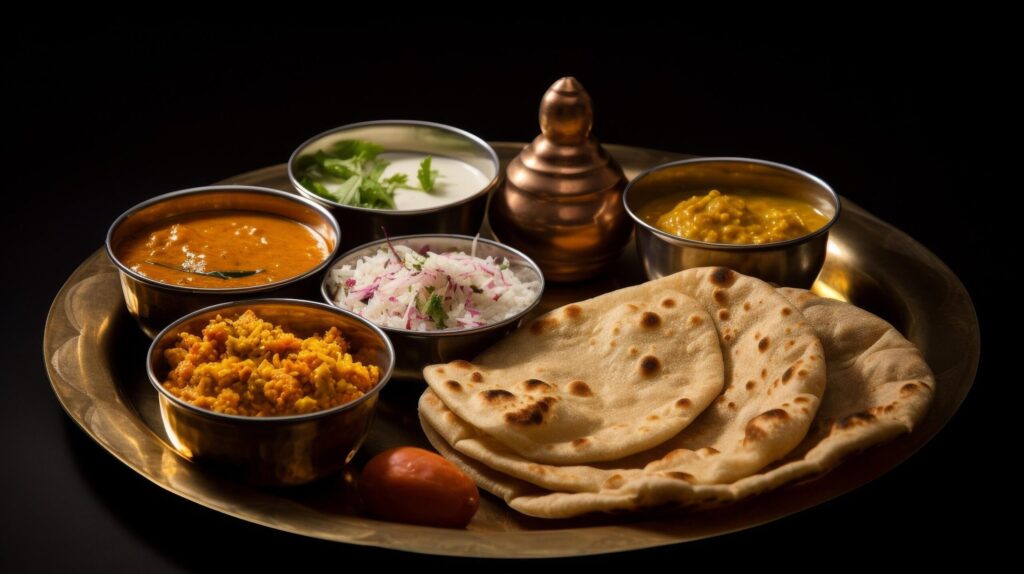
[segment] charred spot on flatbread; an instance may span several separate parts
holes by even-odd
[[[744,446],[748,446],[751,444],[762,441],[768,438],[772,429],[776,423],[786,421],[791,417],[785,410],[779,409],[772,409],[754,417],[748,421],[745,430],[743,442]]]
[[[526,426],[536,426],[540,425],[544,422],[545,414],[548,413],[551,407],[557,400],[555,397],[546,397],[529,404],[518,410],[506,413],[504,416],[505,421],[513,425]]]
[[[553,386],[542,380],[531,378],[523,381],[522,385],[525,391],[530,392],[551,390]]]
[[[589,385],[583,381],[579,380],[576,380],[569,383],[568,388],[569,393],[576,396],[585,397],[593,396],[593,393]]]
[[[709,281],[716,286],[727,288],[733,285],[737,278],[737,274],[729,268],[723,267],[718,267],[713,270],[709,276]]]
[[[640,323],[641,327],[648,329],[654,329],[660,326],[662,322],[661,317],[656,313],[650,311],[642,313]]]
[[[501,389],[490,389],[479,393],[479,396],[483,399],[485,403],[492,404],[504,403],[510,400],[515,400],[515,395],[507,390]]]
[[[652,355],[646,355],[639,360],[639,371],[642,376],[647,377],[651,377],[657,374],[662,369],[661,361],[656,357]]]

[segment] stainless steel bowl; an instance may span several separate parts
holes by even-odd
[[[265,188],[234,185],[221,185],[182,190],[158,196],[133,207],[116,219],[109,229],[106,239],[107,255],[118,268],[127,308],[146,334],[152,337],[172,321],[194,310],[222,302],[255,297],[273,297],[316,298],[320,273],[339,251],[341,233],[338,223],[326,208],[290,193]],[[329,251],[323,262],[304,274],[265,285],[220,289],[187,287],[159,282],[140,274],[123,264],[116,256],[116,249],[121,240],[156,222],[183,214],[216,210],[240,210],[266,212],[286,217],[306,225],[321,235],[326,241]]]
[[[443,363],[458,359],[469,360],[519,326],[523,320],[539,303],[544,290],[544,277],[536,263],[519,251],[486,239],[477,239],[476,256],[484,258],[488,256],[508,259],[511,271],[522,281],[538,281],[539,287],[536,299],[527,307],[512,317],[486,326],[459,330],[427,331],[416,331],[387,327],[380,327],[394,343],[397,353],[395,373],[396,378],[411,379],[422,379],[422,369],[429,364]],[[395,237],[390,240],[395,245],[404,245],[417,250],[425,248],[438,253],[453,251],[471,253],[474,237],[431,234]],[[345,265],[354,265],[362,257],[374,254],[386,246],[386,240],[380,240],[361,246],[342,255],[331,265],[323,280],[322,295],[327,302],[334,305],[335,287],[330,284],[332,271],[336,268]]]
[[[474,235],[480,230],[489,193],[498,186],[501,173],[499,160],[496,153],[485,141],[463,130],[442,124],[408,120],[382,120],[347,125],[316,135],[299,146],[292,154],[288,163],[288,174],[293,187],[302,195],[331,210],[345,231],[343,248],[351,248],[384,237],[383,228],[391,236],[421,233],[461,234]],[[462,200],[436,207],[416,210],[382,210],[342,205],[314,194],[301,185],[295,173],[295,165],[300,155],[327,148],[336,141],[347,139],[367,140],[382,146],[389,152],[412,152],[448,157],[466,162],[490,177],[490,182],[476,193]]]
[[[149,349],[147,370],[150,381],[157,391],[164,428],[175,449],[185,457],[251,483],[266,485],[290,485],[306,483],[337,471],[354,456],[366,437],[373,419],[380,392],[390,379],[394,365],[394,350],[386,335],[371,323],[351,313],[322,303],[284,299],[260,299],[219,304],[196,311],[174,322],[157,335]],[[192,405],[172,395],[162,384],[169,370],[163,351],[174,346],[180,332],[199,333],[215,316],[234,317],[250,308],[261,318],[304,338],[337,326],[355,353],[361,352],[380,368],[381,378],[376,386],[359,399],[331,409],[300,415],[268,417],[253,417],[222,414]]]
[[[635,222],[637,247],[647,278],[654,279],[693,267],[724,266],[780,285],[807,288],[811,286],[824,263],[829,229],[839,217],[841,210],[840,197],[822,180],[804,171],[781,164],[761,160],[729,157],[712,157],[677,161],[655,167],[637,176],[626,188],[623,199],[627,211]],[[749,190],[792,197],[810,204],[830,219],[823,227],[809,234],[786,241],[756,245],[708,243],[684,238],[657,229],[638,215],[638,210],[657,198],[682,193],[705,194],[714,188],[725,194],[735,190]]]

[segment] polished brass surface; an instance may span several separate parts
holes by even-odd
[[[540,108],[541,134],[507,165],[505,181],[491,200],[488,216],[494,235],[502,242],[516,247],[534,259],[550,281],[574,281],[598,276],[619,258],[620,252],[628,242],[632,226],[621,204],[622,194],[627,182],[621,167],[591,134],[593,118],[590,96],[574,78],[568,77],[555,82],[544,95]]]
[[[511,318],[478,328],[449,331],[413,331],[404,329],[381,327],[394,344],[396,352],[395,378],[422,380],[423,366],[447,362],[458,359],[470,360],[483,350],[519,326],[522,321],[540,302],[539,298]],[[542,293],[545,284],[543,275],[535,263],[519,251],[486,239],[477,239],[475,243],[475,255],[484,258],[490,256],[499,261],[508,260],[510,270],[523,282],[536,281]],[[460,251],[468,254],[474,251],[474,238],[469,236],[447,235],[415,235],[390,238],[392,245],[404,245],[418,251],[424,249],[437,253]],[[361,257],[376,254],[381,248],[385,248],[388,240],[380,240],[352,250],[338,257],[325,274],[321,293],[324,300],[332,305],[336,289],[330,283],[331,269],[345,265],[354,266]]]
[[[394,350],[386,335],[371,323],[353,314],[328,305],[309,301],[278,299],[260,299],[217,305],[194,312],[171,324],[154,338],[148,354],[147,375],[159,397],[161,418],[170,443],[185,457],[247,482],[260,485],[283,486],[308,483],[338,471],[354,457],[370,429],[380,392],[389,381],[394,368]],[[380,368],[380,382],[362,397],[350,403],[330,409],[302,415],[261,417],[227,415],[198,407],[181,400],[162,387],[169,369],[163,353],[175,345],[181,332],[199,333],[215,317],[233,318],[250,309],[261,318],[302,338],[324,333],[332,327],[338,327],[352,352]]]
[[[184,190],[161,195],[136,205],[117,218],[108,231],[106,246],[108,256],[119,269],[125,304],[144,332],[151,337],[173,321],[192,311],[215,304],[257,297],[286,297],[316,299],[322,272],[338,252],[341,234],[338,224],[328,211],[314,203],[290,193],[256,186],[218,185]],[[121,240],[154,223],[183,214],[211,210],[241,210],[265,212],[284,216],[307,226],[323,236],[329,251],[322,262],[305,273],[266,285],[221,289],[188,287],[163,283],[137,273],[117,260],[115,251]]]
[[[453,127],[435,123],[409,120],[380,120],[342,126],[314,136],[299,146],[291,155],[288,165],[288,177],[292,188],[305,197],[327,208],[335,215],[344,231],[342,238],[343,251],[385,237],[385,232],[391,236],[432,233],[476,235],[484,218],[487,200],[500,181],[499,159],[490,145],[474,135]],[[490,179],[488,184],[476,193],[460,201],[436,207],[416,210],[396,210],[374,209],[342,205],[319,196],[307,190],[300,184],[293,171],[295,163],[300,155],[328,147],[333,142],[348,139],[368,140],[389,150],[430,154],[458,159],[475,167]]]
[[[934,254],[904,234],[845,199],[841,218],[831,230],[825,265],[814,288],[818,293],[847,299],[887,319],[920,348],[937,376],[935,403],[916,431],[856,456],[823,477],[766,494],[733,506],[708,512],[626,517],[595,516],[572,520],[547,521],[518,515],[493,496],[482,496],[480,510],[467,530],[436,529],[377,521],[358,514],[351,477],[369,457],[389,447],[407,444],[426,446],[414,409],[423,386],[395,381],[383,391],[374,425],[352,466],[341,473],[306,486],[284,490],[255,488],[186,461],[171,447],[162,426],[157,395],[146,377],[144,363],[149,341],[141,335],[122,304],[116,270],[100,250],[75,270],[55,299],[47,319],[43,348],[53,390],[67,412],[96,442],[135,471],[168,491],[223,513],[277,529],[335,541],[445,555],[543,557],[605,553],[678,543],[756,526],[811,507],[872,481],[902,462],[935,435],[954,414],[973,384],[979,356],[979,327],[970,298],[959,280]],[[541,310],[643,280],[635,249],[627,249],[607,276],[574,285],[547,285]],[[682,158],[677,154],[608,145],[631,176],[656,165]],[[289,189],[284,165],[237,176],[231,181]],[[523,144],[494,144],[504,160],[512,159]],[[891,488],[883,478],[877,488]]]
[[[672,162],[647,171],[630,182],[624,195],[626,210],[636,223],[636,245],[646,276],[652,279],[662,277],[688,268],[710,266],[725,266],[779,285],[803,288],[810,288],[825,261],[829,230],[841,213],[841,203],[837,194],[822,180],[795,168],[766,161],[741,158],[697,158]],[[638,215],[638,211],[657,198],[691,192],[697,195],[707,194],[712,188],[727,194],[737,191],[754,191],[794,198],[812,206],[830,220],[825,226],[807,235],[781,242],[761,244],[714,244],[680,237],[656,228]]]

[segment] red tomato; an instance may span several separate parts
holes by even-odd
[[[369,461],[361,473],[358,489],[369,512],[377,517],[393,521],[452,528],[463,528],[470,522],[479,505],[479,492],[473,481],[449,461],[437,454],[423,449],[411,447],[398,447],[379,454]]]

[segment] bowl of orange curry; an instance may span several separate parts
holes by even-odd
[[[326,209],[309,200],[279,190],[237,185],[222,185],[183,190],[155,197],[128,210],[113,223],[106,238],[107,255],[118,268],[127,308],[150,338],[169,323],[190,312],[213,304],[256,297],[316,298],[319,287],[319,276],[339,249],[341,231],[336,220]]]
[[[630,182],[622,196],[626,210],[635,222],[637,247],[646,275],[653,280],[692,267],[723,266],[779,285],[807,288],[813,283],[824,263],[829,229],[839,217],[841,206],[839,196],[822,180],[800,169],[769,161],[732,157],[711,157],[678,161],[651,168]]]

